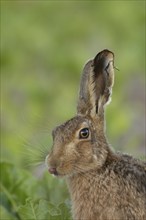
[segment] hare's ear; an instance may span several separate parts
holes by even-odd
[[[83,115],[89,115],[93,117],[94,116],[103,112],[104,106],[104,105],[110,101],[110,97],[112,93],[112,89],[114,82],[114,54],[108,50],[104,50],[97,54],[93,60],[88,61],[83,70],[80,86],[79,101],[78,99],[77,113]]]

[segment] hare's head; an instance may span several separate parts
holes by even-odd
[[[108,150],[106,139],[104,133],[104,109],[105,105],[109,102],[112,91],[112,87],[114,82],[114,54],[107,50],[103,50],[102,52],[98,53],[94,59],[87,62],[83,70],[82,78],[81,79],[80,90],[77,108],[77,115],[73,118],[61,125],[55,128],[52,133],[53,139],[53,145],[52,149],[50,153],[46,158],[46,162],[50,172],[55,175],[64,176],[69,176],[73,175],[77,173],[86,172],[95,168],[96,167],[101,167],[104,163],[106,159]]]

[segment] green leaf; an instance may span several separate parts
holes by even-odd
[[[5,194],[5,193],[1,191],[0,194],[0,205],[1,205],[7,209],[9,212],[11,208],[11,204],[8,198]]]
[[[0,186],[1,191],[0,194],[0,203],[3,207],[3,213],[7,213],[8,218],[10,216],[17,219],[17,215],[22,220],[70,220],[70,208],[69,204],[62,203],[58,206],[51,203],[46,200],[42,199],[42,193],[48,193],[48,197],[49,195],[50,189],[52,193],[52,185],[49,180],[49,184],[48,183],[48,178],[46,179],[38,180],[32,176],[32,174],[27,172],[22,169],[16,168],[13,164],[5,162],[0,163],[2,172],[2,176]],[[63,188],[64,182],[58,182],[58,189],[61,185]],[[49,185],[49,189],[48,186]]]
[[[12,213],[16,213],[17,211],[17,204],[16,204],[14,199],[12,195],[13,194],[10,194],[6,187],[1,183],[0,184],[0,190],[2,191],[0,196],[1,200],[0,202],[2,206],[3,205],[9,212],[11,210]]]
[[[52,204],[45,200],[40,200],[39,202],[35,202],[30,199],[28,199],[25,205],[19,207],[18,211],[19,215],[22,220],[45,220],[57,220],[61,219],[60,210]]]
[[[61,211],[61,216],[62,218],[60,219],[65,220],[71,220],[71,214],[69,205],[64,203],[62,203],[58,206]]]
[[[50,203],[48,203],[48,207],[50,215],[53,216],[60,215],[61,214],[60,209],[55,206],[54,204]]]
[[[18,212],[22,220],[24,219],[25,220],[29,219],[31,220],[35,220],[39,219],[37,217],[38,208],[38,204],[33,203],[30,199],[28,200],[27,200],[26,204],[22,206],[20,206],[20,209],[19,207]],[[42,212],[44,211],[43,209]]]
[[[10,215],[12,214],[8,212],[4,207],[0,205],[0,219],[3,220],[17,220],[17,218],[12,215]]]
[[[0,163],[1,175],[1,180],[2,190],[8,198],[12,205],[12,199],[14,204],[15,203],[16,203],[15,206],[17,205],[24,204],[26,199],[27,198],[31,196],[33,199],[37,199],[39,198],[39,194],[35,193],[39,191],[37,190],[39,186],[38,182],[36,178],[32,176],[32,174],[22,169],[20,169],[16,168],[13,164],[6,162],[2,162]]]

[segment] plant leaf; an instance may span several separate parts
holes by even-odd
[[[61,213],[59,209],[52,204],[45,200],[40,200],[39,202],[35,202],[30,199],[27,199],[26,204],[22,206],[19,207],[18,211],[19,215],[22,220],[57,220],[61,219]]]
[[[62,220],[71,220],[71,214],[70,210],[69,205],[65,204],[66,203],[62,203],[58,206],[61,211],[61,214]]]
[[[30,199],[27,199],[26,204],[19,207],[18,212],[20,216],[21,219],[24,220],[22,219],[27,220],[27,219],[31,220],[35,220],[39,219],[37,217],[36,211],[37,213],[38,208],[38,204],[33,203]]]
[[[10,215],[12,214],[8,212],[7,209],[6,209],[2,206],[0,204],[0,219],[3,220],[17,220],[17,218],[12,215]]]

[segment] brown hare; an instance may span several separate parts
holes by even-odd
[[[113,151],[108,143],[105,133],[105,121],[104,116],[105,106],[109,101],[112,93],[112,89],[114,82],[114,54],[108,50],[103,50],[95,56],[93,60],[88,61],[83,70],[80,87],[79,97],[77,107],[77,115],[63,124],[55,128],[52,133],[53,137],[53,146],[51,152],[46,158],[46,162],[50,173],[56,175],[54,176],[66,177],[67,183],[71,197],[72,205],[72,214],[74,220],[142,220],[146,219],[146,164],[125,154]]]

